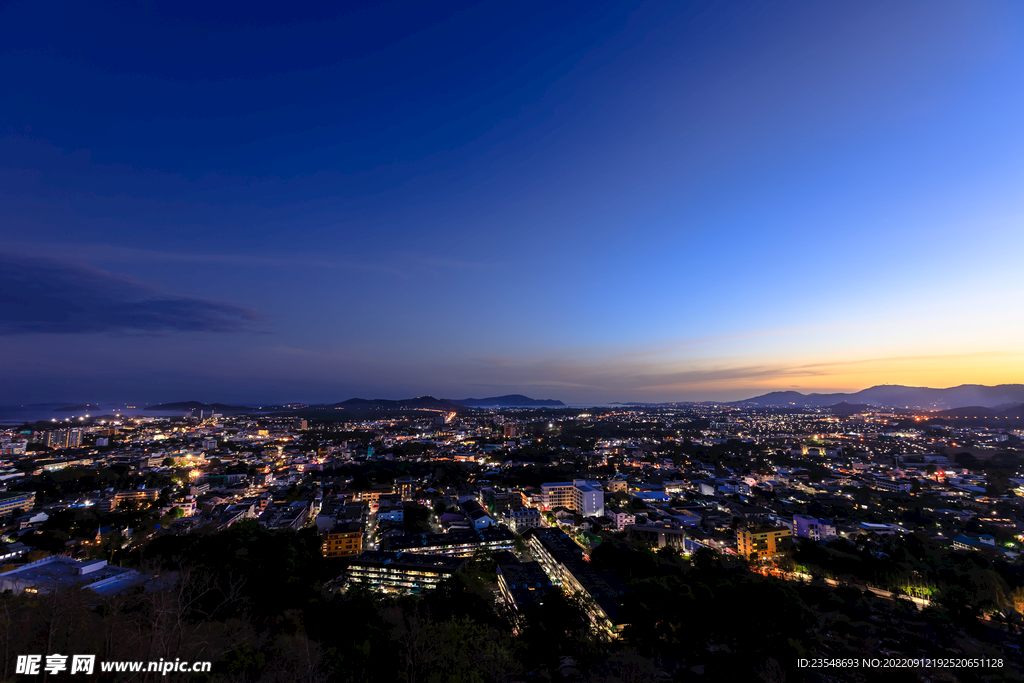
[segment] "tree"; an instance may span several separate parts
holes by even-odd
[[[970,453],[966,452],[962,452],[956,456],[954,460],[957,464],[970,469],[975,469],[979,467],[980,463],[976,457]]]
[[[988,475],[988,480],[986,486],[986,493],[993,496],[1001,496],[1005,494],[1007,489],[1011,487],[1011,483],[1007,475],[1003,472],[993,472]]]
[[[162,462],[162,467],[173,467],[176,461],[173,457],[167,456]]]
[[[514,543],[515,551],[521,554],[527,552],[527,544],[523,538],[520,534],[516,533]]]

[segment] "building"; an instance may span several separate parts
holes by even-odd
[[[416,594],[435,589],[438,583],[462,570],[467,562],[465,558],[431,554],[379,551],[367,551],[352,560],[348,572],[348,584],[362,584],[383,592],[407,594]]]
[[[0,517],[12,514],[16,509],[26,513],[31,510],[35,504],[35,491],[30,492],[16,492],[0,493]]]
[[[740,556],[754,560],[760,560],[774,557],[782,553],[791,542],[792,536],[791,530],[786,527],[764,527],[755,529],[737,529],[737,551]]]
[[[77,448],[81,446],[82,438],[82,429],[59,429],[46,432],[44,443],[46,446],[54,449],[73,448]]]
[[[626,527],[635,523],[635,516],[633,513],[622,511],[612,510],[607,513],[608,516],[613,522],[617,531],[624,531]]]
[[[837,537],[837,531],[834,524],[825,520],[799,515],[794,515],[793,522],[793,536],[800,538],[806,538],[812,540],[818,541]]]
[[[375,486],[368,490],[359,492],[357,496],[356,500],[367,504],[371,510],[376,510],[381,496],[387,496],[395,494],[393,486]]]
[[[633,498],[637,498],[647,504],[661,505],[671,502],[671,496],[663,491],[638,491],[633,494]]]
[[[508,521],[513,531],[520,534],[531,528],[538,528],[543,525],[541,512],[535,509],[522,506],[514,506],[505,513],[505,517]]]
[[[599,482],[588,482],[584,480],[574,480],[570,482],[548,483],[541,484],[542,494],[542,504],[545,510],[553,510],[559,507],[565,508],[586,517],[598,517],[604,515],[604,492]]]
[[[394,492],[399,495],[402,501],[413,501],[415,493],[418,487],[417,480],[412,477],[400,477],[395,480],[394,485]]]
[[[362,552],[363,534],[363,527],[361,522],[340,522],[325,533],[322,548],[322,555],[327,558],[356,556]]]
[[[377,515],[378,522],[383,521],[403,522],[405,509],[401,500],[398,496],[380,496],[378,500]]]
[[[311,510],[311,506],[308,502],[296,501],[287,505],[273,503],[258,516],[258,523],[268,529],[289,529],[295,531],[304,526],[309,519]]]
[[[907,533],[907,529],[896,524],[886,523],[878,523],[860,522],[858,529],[859,533],[868,534],[873,533],[879,535],[894,535],[898,533]]]
[[[614,637],[618,635],[625,625],[620,618],[621,598],[627,589],[610,573],[598,574],[591,569],[589,563],[583,557],[582,549],[559,528],[543,528],[529,530],[525,536],[528,547],[554,585],[561,586],[568,594],[580,596],[595,627]]]
[[[541,485],[542,493],[542,503],[545,510],[552,510],[559,507],[569,509],[575,509],[575,487],[573,483],[545,483]]]
[[[504,564],[497,564],[497,575],[499,591],[506,604],[516,613],[520,613],[529,606],[542,601],[550,592],[553,586],[552,582],[538,562]]]
[[[97,593],[107,595],[116,593],[145,581],[145,577],[134,570],[109,566],[105,560],[78,561],[64,555],[53,555],[0,574],[0,592],[10,590],[16,593],[49,593],[55,590],[72,586],[87,588]]]
[[[8,544],[0,543],[0,565],[16,559],[29,552],[30,548],[23,543],[18,542]]]
[[[479,503],[474,500],[469,500],[461,503],[461,507],[463,512],[474,528],[479,529],[493,525],[496,522],[488,514]]]
[[[101,511],[111,511],[117,509],[127,502],[132,501],[139,504],[147,502],[155,501],[159,496],[161,489],[157,488],[141,489],[115,492],[110,498],[103,499],[97,503],[97,509]]]
[[[990,535],[982,535],[977,538],[973,538],[966,535],[960,535],[952,540],[951,545],[955,550],[991,550],[995,549],[995,538]]]
[[[501,550],[510,550],[514,547],[515,535],[506,527],[499,525],[494,525],[479,529],[470,529],[438,534],[412,534],[382,539],[381,550],[400,551],[415,553],[470,556],[479,549],[485,549],[493,552]]]
[[[504,515],[514,505],[521,503],[522,496],[517,492],[506,491],[500,492],[492,488],[486,488],[481,491],[480,497],[484,504],[485,509],[492,515]]]
[[[873,483],[873,487],[878,490],[890,492],[904,492],[909,493],[912,488],[912,483],[908,481],[882,478],[876,478]]]
[[[624,493],[627,491],[628,483],[626,479],[622,478],[615,478],[607,481],[605,484],[606,489],[610,492],[620,492]]]
[[[637,525],[628,526],[629,535],[642,541],[655,548],[672,547],[683,553],[688,552],[688,546],[686,542],[687,534],[685,529],[667,524],[647,524]]]

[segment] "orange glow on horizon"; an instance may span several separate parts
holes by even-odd
[[[736,394],[738,398],[745,398],[747,393],[793,390],[803,393],[855,392],[874,386],[886,384],[936,388],[945,388],[967,384],[992,385],[1024,383],[1024,353],[983,353],[975,354],[881,358],[849,361],[827,360],[794,363],[776,362],[757,367],[737,369],[721,368],[706,371],[707,378],[660,385],[651,385],[635,388],[636,393]]]

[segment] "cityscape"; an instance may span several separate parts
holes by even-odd
[[[830,669],[801,668],[801,660],[891,661],[977,660],[968,676],[950,662],[958,681],[1024,676],[1019,653],[1024,595],[1024,406],[932,409],[841,403],[826,407],[775,406],[770,396],[739,402],[590,407],[513,405],[561,402],[505,395],[471,407],[431,397],[394,401],[349,400],[332,406],[247,407],[197,403],[151,406],[152,416],[76,415],[7,427],[2,434],[0,584],[9,606],[5,648],[30,651],[45,623],[62,651],[102,651],[114,660],[212,659],[215,680],[278,680],[303,666],[302,680],[680,680],[712,675],[731,680],[833,680]],[[169,608],[186,623],[169,623],[151,608]],[[20,614],[17,600],[34,601],[41,613]],[[939,681],[947,672],[916,665]],[[96,639],[108,631],[120,634],[115,643]]]
[[[117,683],[989,683],[1024,680],[1024,188],[1024,6],[1019,0],[562,0],[358,0],[328,3],[10,0],[0,12],[0,683],[99,681]]]

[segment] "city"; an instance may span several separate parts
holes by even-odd
[[[1024,594],[1024,429],[1017,416],[939,416],[937,411],[874,407],[779,408],[740,403],[655,406],[472,408],[422,396],[419,407],[364,408],[362,414],[328,415],[316,405],[227,416],[206,405],[174,417],[108,415],[20,424],[3,431],[1,588],[31,597],[82,590],[83,611],[107,601],[125,606],[213,568],[194,599],[227,601],[224,614],[202,612],[218,638],[248,599],[251,618],[273,606],[304,624],[304,639],[317,647],[308,664],[324,678],[348,660],[315,625],[315,610],[377,609],[385,632],[401,612],[389,645],[411,658],[400,675],[376,652],[359,654],[370,678],[421,677],[449,653],[442,638],[418,653],[401,649],[429,622],[453,638],[482,638],[488,645],[453,668],[486,666],[496,680],[638,680],[670,679],[706,672],[729,677],[794,674],[798,656],[927,659],[939,647],[950,657],[981,657],[1004,662],[999,675],[1018,676]],[[255,620],[249,625],[272,652],[283,625]],[[783,614],[795,620],[780,633],[770,626]],[[729,613],[726,624],[694,609]],[[10,630],[7,647],[30,634]],[[734,659],[740,652],[755,656],[745,664]]]

